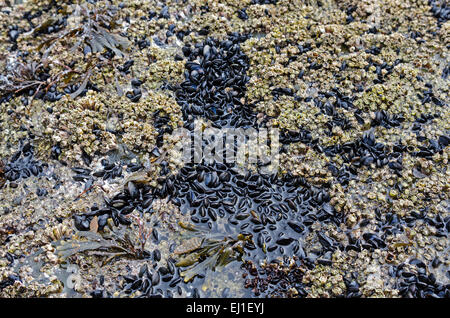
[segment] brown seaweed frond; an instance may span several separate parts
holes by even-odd
[[[197,275],[201,274],[205,271],[210,270],[214,270],[218,267],[224,266],[235,260],[239,260],[242,256],[244,252],[244,247],[246,243],[251,241],[251,236],[246,236],[238,233],[237,237],[233,237],[220,234],[214,234],[196,229],[195,228],[194,235],[190,234],[190,238],[185,239],[181,245],[174,251],[175,255],[179,256],[176,266],[187,268],[181,272],[181,276],[184,277],[185,283],[191,280]]]

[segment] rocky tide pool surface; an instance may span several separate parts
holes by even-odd
[[[450,144],[449,80],[450,6],[441,0],[310,0],[241,0],[95,1],[12,0],[0,2],[0,256],[0,297],[239,297],[326,298],[331,297],[450,298],[449,238]],[[258,156],[249,149],[242,156],[250,162],[212,160],[194,149],[186,159],[179,147],[181,136],[195,142],[198,134],[212,132],[213,137],[199,140],[201,150],[213,148],[214,160],[237,148],[240,132],[276,131],[277,138],[257,149]],[[229,147],[214,148],[222,131],[239,132]]]

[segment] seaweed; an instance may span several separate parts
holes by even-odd
[[[103,266],[117,257],[126,257],[136,259],[143,259],[149,255],[150,255],[145,249],[145,240],[143,243],[140,236],[138,242],[132,238],[130,229],[128,229],[123,233],[118,233],[112,232],[108,234],[100,234],[93,231],[80,231],[71,239],[67,241],[57,242],[53,243],[57,250],[59,256],[64,260],[76,254],[85,252],[91,255],[102,256],[108,257],[103,262]]]
[[[85,44],[83,51],[88,50],[93,53],[101,53],[108,49],[115,53],[118,57],[123,57],[126,55],[122,50],[127,48],[130,45],[127,39],[117,34],[110,32],[119,26],[116,16],[116,7],[109,5],[100,8],[95,6],[91,7],[87,4],[78,5],[77,3],[71,16],[75,18],[78,23],[74,23],[73,27],[70,27],[55,36],[48,38],[38,46],[38,50],[44,50],[44,55],[49,52],[56,42],[69,41],[71,37],[76,41],[70,49],[74,51],[80,48],[81,44]],[[55,18],[51,17],[46,21],[29,32],[30,35],[35,35],[44,27],[52,23]]]
[[[247,236],[239,234],[235,238],[218,233],[213,234],[185,224],[180,224],[180,226],[191,231],[184,235],[183,243],[174,251],[174,254],[180,256],[176,265],[178,267],[186,267],[186,269],[179,274],[184,278],[184,282],[188,282],[198,275],[208,270],[214,271],[217,267],[225,266],[235,260],[240,260],[244,252],[244,245],[251,240],[251,235]]]
[[[117,8],[110,4],[100,7],[86,3],[67,6],[65,11],[61,10],[62,13],[49,18],[27,33],[26,36],[36,37],[38,35],[50,25],[61,18],[65,14],[69,16],[72,20],[70,24],[53,35],[48,37],[37,46],[36,50],[42,53],[42,59],[48,59],[51,55],[53,49],[60,43],[63,47],[68,45],[68,50],[73,53],[77,51],[84,53],[86,63],[84,69],[78,72],[72,72],[69,77],[64,78],[63,82],[67,87],[71,81],[74,74],[78,73],[81,76],[72,84],[79,84],[77,90],[69,95],[74,99],[83,92],[95,70],[105,64],[110,65],[114,64],[106,56],[115,56],[122,58],[128,55],[123,51],[129,47],[129,40],[113,31],[119,26],[117,15]],[[118,95],[122,95],[120,86],[116,83]],[[68,8],[74,9],[70,14]]]
[[[34,49],[41,53],[34,62],[15,62],[7,66],[5,75],[0,75],[0,90],[3,96],[19,95],[28,91],[33,91],[32,101],[43,90],[48,91],[53,85],[65,87],[71,86],[67,92],[73,99],[84,92],[88,85],[89,80],[96,71],[105,65],[112,66],[117,73],[113,60],[106,58],[114,56],[121,58],[126,56],[125,50],[129,45],[128,40],[115,32],[119,25],[116,8],[110,4],[101,7],[86,3],[79,5],[67,5],[56,15],[50,17],[22,36],[26,37],[37,37],[45,33],[49,26],[62,19],[71,20],[66,26],[48,36]],[[74,60],[67,65],[59,62],[55,48],[59,45],[73,53],[77,51],[84,54],[83,65],[78,71],[73,68],[78,61]],[[117,94],[124,95],[117,79],[117,75],[115,73]],[[59,67],[60,71],[50,75],[50,68]]]
[[[69,67],[57,62],[53,62],[63,66],[63,70],[55,74],[51,75],[46,71],[50,65],[50,61],[47,59],[43,59],[40,63],[36,62],[26,63],[18,62],[14,65],[8,67],[7,75],[0,75],[0,90],[5,94],[12,94],[19,95],[27,91],[34,91],[32,99],[41,91],[48,91],[51,86],[64,79],[69,78],[75,73],[78,73]]]

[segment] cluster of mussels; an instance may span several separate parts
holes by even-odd
[[[33,147],[30,143],[26,143],[21,145],[20,149],[16,152],[4,166],[3,169],[3,175],[4,179],[9,180],[13,185],[16,180],[25,179],[31,176],[38,176],[42,174],[47,164],[41,162],[33,158],[33,153],[34,155]]]
[[[327,127],[329,130],[329,134],[331,134],[333,127],[339,126],[343,130],[347,130],[353,127],[352,126],[348,118],[338,112],[336,108],[343,108],[347,110],[354,108],[353,103],[354,98],[347,96],[343,95],[337,88],[329,92],[320,92],[317,97],[313,99],[315,105],[320,109],[322,113],[333,118],[327,123]],[[334,97],[336,101],[332,102],[328,101],[324,102],[320,99],[325,98],[329,98]],[[357,115],[354,116],[357,117]]]
[[[444,285],[438,282],[434,274],[429,272],[425,263],[417,259],[413,259],[409,261],[409,271],[406,267],[407,264],[403,263],[393,268],[391,272],[392,276],[397,277],[397,287],[401,296],[408,298],[450,298],[450,284]],[[432,264],[433,267],[434,262]]]
[[[334,163],[329,163],[329,169],[341,184],[348,184],[349,180],[356,178],[359,168],[365,166],[369,166],[373,163],[377,167],[381,167],[387,165],[395,172],[399,174],[402,169],[402,153],[406,151],[406,147],[400,144],[394,146],[392,153],[387,146],[380,142],[376,142],[373,130],[370,130],[365,132],[361,138],[355,141],[326,147],[323,152],[329,157],[333,157],[339,154],[347,165],[343,165],[339,170]]]
[[[5,288],[12,285],[17,281],[21,281],[20,277],[16,275],[12,274],[10,275],[4,279],[5,280],[0,281],[0,291]]]
[[[152,203],[155,198],[166,198],[179,207],[182,215],[188,215],[195,226],[214,233],[225,233],[232,236],[239,234],[251,237],[244,245],[246,263],[241,267],[255,278],[245,280],[245,287],[251,288],[255,295],[305,297],[307,288],[300,282],[305,268],[313,268],[315,263],[330,265],[333,251],[339,250],[386,249],[385,236],[403,230],[403,224],[397,216],[377,213],[378,233],[366,232],[361,239],[355,239],[348,233],[349,240],[346,247],[321,231],[317,232],[310,227],[317,221],[324,223],[331,222],[337,225],[345,221],[328,202],[330,198],[325,185],[321,188],[311,186],[302,178],[287,174],[280,178],[275,174],[265,174],[248,171],[244,173],[233,163],[205,162],[196,164],[188,163],[174,176],[165,169],[158,180],[159,186],[154,187],[136,182],[129,181],[122,191],[106,201],[104,208],[94,206],[88,214],[74,216],[76,228],[86,232],[93,217],[98,216],[99,231],[103,229],[110,217],[116,225],[129,225],[131,220],[126,216],[136,210],[140,213],[153,213]],[[234,128],[260,128],[266,122],[257,122],[252,106],[245,102],[245,86],[249,79],[246,72],[249,67],[248,59],[238,45],[248,37],[233,33],[224,42],[210,38],[193,46],[185,45],[182,50],[186,61],[185,79],[181,84],[168,87],[175,92],[177,101],[181,108],[186,128],[193,133],[195,119],[204,118],[215,128],[229,127]],[[378,168],[387,165],[396,173],[401,173],[403,151],[419,156],[422,154],[399,143],[390,148],[376,141],[373,129],[365,132],[362,137],[353,142],[322,148],[318,139],[313,139],[309,131],[299,127],[297,131],[281,130],[280,139],[282,144],[301,142],[330,157],[340,155],[345,163],[339,169],[332,160],[328,166],[336,178],[343,185],[356,176],[360,167],[375,164]],[[129,294],[137,292],[143,297],[201,296],[197,288],[204,277],[201,273],[188,283],[179,278],[182,267],[177,267],[171,258],[167,259],[167,266],[159,267],[161,254],[153,261],[153,271],[144,266],[138,275],[124,277],[124,293]],[[337,113],[336,108],[353,109],[353,100],[336,89],[322,94],[313,101],[324,113],[332,117],[330,127],[337,125],[345,129],[350,128],[348,120]],[[399,116],[389,117],[385,112],[377,112],[371,126],[398,127],[404,119]],[[158,147],[162,146],[162,135],[170,132],[165,114],[154,113],[159,135]],[[306,252],[301,244],[309,233],[316,237],[322,248]],[[350,297],[360,296],[359,285],[349,279],[345,296]],[[288,265],[291,256],[295,256],[295,265],[283,266],[273,265],[277,257],[283,257]],[[435,149],[430,154],[440,151],[449,143],[444,135],[436,142]],[[161,239],[154,224],[152,237],[156,243]],[[101,291],[96,291],[95,296],[106,295]],[[297,295],[288,294],[295,288]],[[335,101],[321,101],[333,97]],[[261,265],[265,259],[270,265]],[[406,225],[414,224],[415,218]],[[440,220],[443,225],[449,221]],[[361,227],[368,225],[362,221]],[[278,91],[283,94],[291,92]]]
[[[249,67],[249,59],[240,49],[239,43],[245,41],[248,37],[233,32],[226,41],[218,41],[209,37],[204,43],[199,43],[194,46],[184,46],[182,50],[184,55],[187,59],[186,64],[185,79],[181,84],[174,87],[177,101],[181,107],[186,129],[192,130],[196,118],[201,117],[211,120],[214,127],[239,127],[254,126],[256,117],[250,106],[242,102],[245,91],[245,86],[249,79],[246,73]]]
[[[241,173],[234,164],[225,164],[216,162],[207,164],[186,164],[177,176],[167,178],[161,188],[162,196],[167,191],[174,203],[180,207],[182,213],[190,213],[193,223],[204,224],[214,232],[221,223],[227,233],[239,233],[245,235],[252,235],[253,241],[246,244],[248,258],[263,260],[268,256],[272,257],[297,254],[304,255],[299,239],[308,233],[308,227],[317,220],[339,222],[332,206],[328,204],[329,196],[326,190],[312,187],[301,178],[288,174],[278,179],[277,174]],[[176,88],[177,101],[182,108],[187,129],[192,129],[193,119],[200,116],[210,120],[213,127],[259,127],[251,105],[243,100],[248,80],[246,72],[249,66],[247,57],[240,51],[239,43],[248,37],[232,33],[228,39],[220,42],[211,38],[193,47],[183,47],[183,53],[188,59],[186,64],[185,81]],[[309,131],[282,131],[281,140],[284,144],[299,141],[313,144]]]
[[[182,168],[179,174],[175,178],[169,177],[162,188],[162,192],[167,191],[175,204],[180,206],[181,213],[190,213],[192,222],[199,225],[203,224],[212,231],[218,231],[221,225],[228,234],[252,235],[253,240],[245,245],[248,251],[247,258],[258,259],[263,259],[268,256],[274,259],[278,256],[298,254],[304,255],[299,239],[308,233],[308,227],[316,221],[333,221],[340,223],[333,208],[328,204],[329,196],[325,190],[309,186],[303,179],[289,174],[280,179],[275,174],[269,175],[252,173],[248,172],[244,175],[235,170],[232,165],[216,163],[212,165],[196,164],[189,164]]]
[[[428,0],[428,2],[431,7],[431,11],[433,15],[438,21],[438,25],[440,25],[443,23],[447,22],[450,18],[450,7],[448,6],[448,2],[443,0]]]
[[[389,116],[389,115],[386,111],[382,110],[380,111],[376,111],[375,113],[375,117],[372,121],[371,124],[372,128],[380,125],[386,128],[396,127],[400,126],[404,119],[401,115],[394,114],[393,116]]]
[[[87,231],[93,217],[98,216],[99,231],[105,227],[108,218],[112,218],[116,226],[120,224],[129,225],[130,221],[126,216],[136,210],[140,213],[153,213],[151,206],[154,198],[169,198],[180,210],[183,215],[190,215],[192,223],[213,233],[219,232],[231,235],[241,234],[253,238],[245,244],[246,259],[252,259],[257,263],[267,258],[274,259],[279,256],[291,256],[295,254],[311,263],[330,249],[324,249],[316,255],[306,255],[300,240],[309,233],[309,228],[315,221],[340,223],[332,206],[327,203],[330,199],[327,190],[309,186],[304,179],[288,174],[281,178],[275,174],[243,173],[235,164],[214,162],[206,163],[197,164],[189,163],[184,166],[177,175],[168,175],[158,179],[159,187],[152,188],[151,186],[129,181],[122,191],[106,201],[106,205],[102,208],[94,206],[88,214],[74,216],[77,230]],[[248,58],[240,51],[239,43],[247,38],[238,34],[231,34],[227,40],[221,41],[210,38],[194,47],[185,46],[182,51],[187,59],[186,66],[185,81],[172,89],[176,91],[177,100],[182,108],[186,128],[192,131],[195,118],[203,117],[211,121],[214,127],[257,127],[256,118],[250,107],[242,101],[247,80]],[[180,294],[180,290],[193,290],[184,294],[193,296],[200,295],[194,283],[180,285],[181,279],[171,278],[165,286],[158,286],[156,272],[166,271],[161,268],[153,272],[143,270],[143,275],[125,278],[125,289],[128,294],[139,290],[142,296],[169,296],[175,293]],[[307,142],[311,141],[311,135],[305,131],[291,132],[284,131],[282,135],[284,142],[289,143],[299,139]],[[160,128],[165,126],[165,118],[155,114]],[[193,281],[202,280],[201,272]],[[158,233],[155,226],[152,233]],[[161,135],[167,131],[160,129]]]
[[[138,291],[139,291],[138,297],[161,298],[161,297],[172,298],[175,296],[182,297],[186,297],[199,298],[201,295],[198,289],[192,286],[185,285],[183,289],[180,285],[182,281],[181,272],[180,268],[175,266],[176,261],[172,258],[168,258],[165,266],[161,265],[158,258],[153,257],[155,262],[151,269],[148,268],[147,264],[144,264],[137,275],[130,275],[124,276],[125,286],[124,284],[123,291],[127,294]]]
[[[93,177],[102,178],[104,180],[117,178],[122,176],[122,172],[123,168],[121,163],[111,163],[106,159],[101,160],[102,168],[92,173],[91,169],[80,167],[75,167],[71,169],[77,174],[72,177],[76,181],[80,181],[93,180]]]
[[[135,210],[141,213],[151,212],[151,205],[155,196],[154,193],[156,190],[147,185],[136,184],[130,180],[124,188],[124,190],[109,199],[105,197],[105,205],[102,209],[95,205],[92,207],[90,212],[82,215],[75,215],[74,218],[76,228],[81,231],[88,231],[90,223],[93,217],[98,216],[98,229],[102,231],[107,222],[108,218],[111,218],[116,226],[120,224],[127,225],[131,224],[130,220],[124,216],[131,213]]]
[[[2,160],[0,160],[0,189],[3,186],[6,181],[4,175],[4,165]]]
[[[173,298],[174,296],[181,297],[187,297],[198,298],[201,296],[200,292],[197,288],[190,286],[185,286],[185,288],[181,288],[180,283],[182,280],[180,269],[175,266],[176,261],[172,258],[168,258],[165,266],[161,265],[161,255],[160,251],[156,249],[151,256],[152,262],[151,268],[146,264],[142,265],[137,275],[127,275],[123,276],[123,292],[125,295],[129,295],[133,293],[135,297],[144,298]],[[90,293],[93,298],[107,298],[111,297],[110,293],[103,288],[98,288]]]

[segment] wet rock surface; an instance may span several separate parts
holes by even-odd
[[[441,1],[376,1],[372,3],[361,1],[194,1],[183,3],[97,1],[74,5],[66,2],[28,1],[14,5],[0,5],[0,16],[9,22],[0,35],[0,88],[0,296],[9,297],[375,297],[449,298],[450,283],[448,251],[449,210],[448,161],[449,150],[448,71],[448,5]],[[205,128],[280,129],[279,169],[268,174],[262,161],[244,169],[235,163],[208,162],[183,163],[176,149],[175,129],[184,128],[193,135],[198,122]],[[92,24],[87,23],[89,15],[98,17]]]

